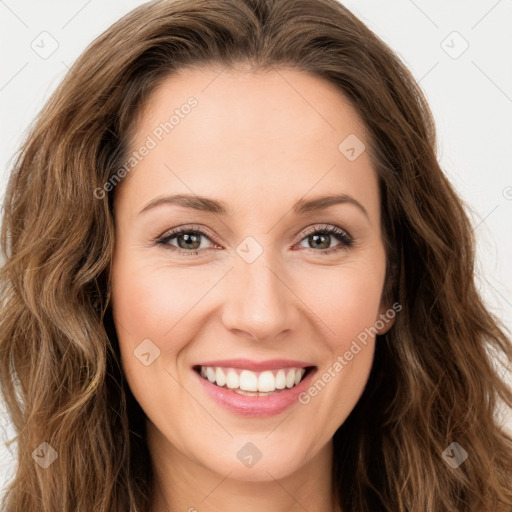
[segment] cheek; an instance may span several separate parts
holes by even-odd
[[[317,323],[325,334],[325,338],[332,349],[341,350],[368,327],[373,326],[378,318],[382,291],[384,272],[384,266],[377,262],[372,263],[348,265],[326,272],[318,272],[302,282],[301,297],[307,297],[306,303],[318,319]]]
[[[155,399],[155,393],[150,390],[159,389],[159,377],[172,386],[174,381],[163,371],[168,368],[175,374],[180,372],[180,361],[184,350],[195,332],[196,324],[191,325],[191,318],[200,311],[201,300],[223,274],[222,270],[201,271],[184,267],[171,267],[165,259],[144,257],[128,247],[122,247],[114,260],[112,268],[112,309],[118,337],[123,369],[134,395],[141,404],[152,403]],[[153,361],[147,367],[137,356],[150,352],[149,359]]]
[[[308,409],[312,420],[318,429],[324,429],[332,435],[353,409],[362,394],[372,366],[375,346],[375,329],[379,314],[385,266],[378,260],[372,260],[372,263],[347,265],[329,273],[318,273],[303,282],[302,295],[309,297],[308,305],[318,318],[317,324],[325,334],[322,338],[325,356],[319,369],[310,386],[300,400]]]
[[[179,320],[187,313],[183,298],[191,298],[189,293],[184,293],[180,283],[173,279],[173,273],[169,268],[165,271],[154,264],[148,265],[147,259],[130,254],[126,248],[114,261],[112,272],[112,311],[119,343],[122,367],[128,384],[136,400],[149,418],[154,418],[157,411],[163,408],[171,415],[183,405],[176,399],[170,401],[170,396],[179,397],[179,391],[174,381],[165,371],[168,367],[173,375],[177,357],[181,349],[180,339],[186,340],[186,336],[180,335],[179,330],[182,325]],[[173,329],[169,336],[173,342],[162,345],[163,334]]]
[[[159,261],[146,262],[141,258],[131,257],[117,260],[113,269],[113,280],[112,301],[116,319],[125,330],[131,333],[133,338],[145,338],[162,339],[172,328],[175,333],[180,327],[178,321],[187,314],[204,293],[206,288],[204,276],[199,273],[190,272],[186,273],[178,268],[167,267]]]

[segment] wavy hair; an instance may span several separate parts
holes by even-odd
[[[501,377],[495,361],[512,364],[512,342],[503,324],[487,309],[475,286],[474,270],[475,242],[466,208],[445,176],[436,157],[436,137],[433,118],[421,89],[395,53],[354,15],[335,0],[161,0],[143,4],[120,19],[88,46],[42,109],[14,159],[7,188],[1,232],[1,247],[5,262],[1,270],[0,364],[2,393],[15,429],[18,450],[15,474],[2,500],[4,512],[144,512],[150,509],[153,475],[145,435],[145,416],[124,381],[110,305],[110,272],[115,236],[113,191],[98,198],[94,191],[108,183],[126,159],[139,113],[155,87],[171,74],[187,67],[248,65],[254,70],[291,67],[318,76],[337,86],[358,112],[369,132],[368,151],[379,180],[387,261],[387,297],[404,305],[391,330],[379,338],[370,377],[358,403],[334,435],[333,482],[337,500],[344,511],[375,512],[511,511],[512,507],[512,436],[497,419],[497,405],[512,409],[512,390]],[[468,457],[456,470],[448,465],[441,454],[454,441],[468,452]],[[44,441],[59,455],[47,469],[36,463]]]

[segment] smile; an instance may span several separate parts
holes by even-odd
[[[307,387],[312,375],[316,372],[318,367],[297,361],[277,360],[259,363],[241,359],[237,360],[210,362],[193,366],[194,372],[197,376],[203,389],[214,402],[226,409],[239,415],[252,416],[267,416],[280,413],[298,401],[298,395]]]
[[[275,370],[268,370],[260,372],[256,372],[244,369],[200,366],[200,371],[201,376],[217,386],[232,390],[237,393],[249,396],[259,396],[266,395],[277,390],[289,389],[299,384],[302,379],[308,370],[307,368],[283,368]]]

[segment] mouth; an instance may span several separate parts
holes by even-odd
[[[298,397],[308,386],[313,374],[317,371],[317,366],[297,361],[277,360],[259,363],[238,359],[240,360],[219,361],[197,364],[192,367],[207,395],[221,406],[239,415],[252,416],[266,416],[280,413],[298,401]]]
[[[246,396],[269,396],[287,389],[293,388],[300,384],[306,377],[310,373],[316,368],[315,366],[299,367],[286,367],[270,370],[259,371],[229,367],[196,365],[193,368],[201,377],[218,387]]]

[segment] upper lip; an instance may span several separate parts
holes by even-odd
[[[257,361],[241,358],[236,359],[208,361],[199,363],[193,366],[233,368],[244,369],[255,371],[260,371],[284,368],[286,367],[301,368],[305,368],[315,366],[311,363],[302,361],[286,359],[274,359],[262,361]]]

